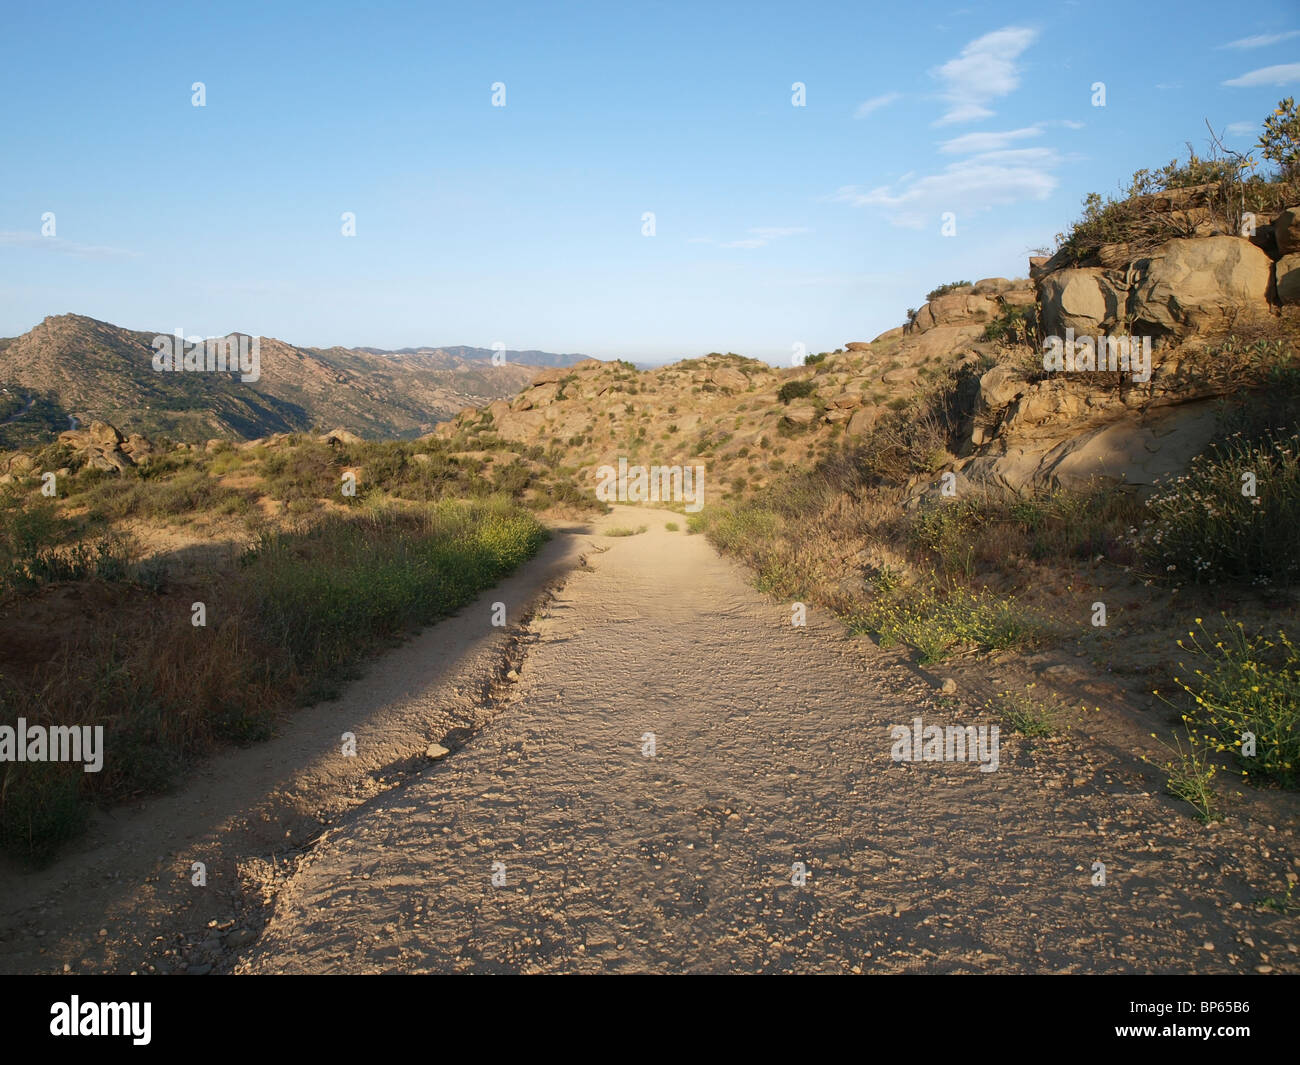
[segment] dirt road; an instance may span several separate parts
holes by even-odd
[[[807,627],[792,626],[790,605],[768,602],[700,537],[665,530],[670,514],[617,508],[599,527],[647,524],[640,536],[592,538],[596,550],[529,629],[534,638],[508,704],[468,745],[355,811],[314,844],[278,890],[269,922],[235,967],[238,972],[606,971],[1042,971],[1292,971],[1300,969],[1295,918],[1256,905],[1261,894],[1296,869],[1295,826],[1244,813],[1210,830],[1159,791],[1156,775],[1131,756],[1083,734],[1032,745],[1004,732],[996,772],[968,762],[895,762],[890,728],[923,716],[926,724],[977,725],[991,720],[958,697],[940,697],[918,672],[810,611]]]

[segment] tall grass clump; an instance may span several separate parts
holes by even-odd
[[[536,553],[548,534],[532,513],[507,498],[490,497],[470,502],[451,500],[430,504],[364,502],[297,528],[265,534],[232,566],[168,592],[166,580],[113,585],[114,622],[107,634],[100,626],[70,627],[39,662],[23,666],[22,676],[0,676],[0,724],[104,726],[103,771],[85,774],[80,764],[0,763],[0,847],[38,863],[79,830],[91,802],[112,802],[163,789],[179,767],[220,743],[251,743],[272,735],[278,714],[297,704],[335,693],[337,682],[356,673],[360,661],[403,634],[454,612]],[[10,514],[0,527],[6,545],[24,551],[29,571],[43,536],[60,532],[46,511],[35,506],[21,520]],[[207,605],[208,626],[190,625],[191,602],[201,600]]]
[[[295,670],[315,674],[329,674],[341,663],[355,660],[359,641],[387,639],[413,626],[428,624],[451,613],[533,555],[546,537],[545,529],[532,514],[496,500],[468,503],[446,500],[422,509],[380,505],[354,516],[336,516],[297,532],[265,532],[243,561],[267,640],[287,650]]]
[[[963,650],[985,651],[1032,647],[1042,642],[1048,634],[1048,626],[1014,600],[958,585],[943,587],[931,585],[880,587],[870,602],[851,619],[851,628],[877,637],[883,646],[902,644],[915,649],[923,664],[937,662]]]

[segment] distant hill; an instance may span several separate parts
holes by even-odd
[[[491,364],[491,350],[466,348],[390,353],[367,349],[297,347],[274,338],[260,338],[260,380],[245,383],[236,374],[215,372],[162,373],[153,368],[155,332],[131,330],[77,314],[51,316],[22,336],[0,340],[0,448],[49,441],[74,418],[83,423],[100,418],[126,431],[189,440],[228,437],[254,438],[274,433],[341,427],[369,438],[407,438],[422,435],[460,410],[516,395],[536,373],[537,364],[525,365],[509,356],[502,367]],[[461,356],[460,351],[483,353],[484,358]]]
[[[436,347],[406,348],[391,350],[369,347],[359,347],[352,350],[378,355],[417,355],[433,357],[443,356],[470,362],[491,363],[494,353],[493,349],[464,346],[440,346]],[[587,360],[590,356],[574,353],[560,354],[534,350],[505,350],[506,363],[543,367],[568,367]]]

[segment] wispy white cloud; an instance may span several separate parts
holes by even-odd
[[[1243,38],[1217,46],[1221,49],[1250,49],[1267,46],[1300,36],[1300,30],[1292,30],[1279,33],[1257,35]]]
[[[930,72],[945,84],[943,95],[949,110],[933,125],[942,126],[989,117],[994,113],[987,105],[993,101],[1014,91],[1020,85],[1020,74],[1016,61],[1038,36],[1037,30],[1012,26],[991,32],[967,44],[959,56]]]
[[[1300,63],[1293,63],[1265,67],[1247,73],[1237,78],[1224,81],[1223,85],[1233,87],[1252,87],[1271,86],[1278,87],[1300,82]]]
[[[22,247],[92,259],[119,258],[130,258],[140,256],[138,252],[113,247],[83,244],[56,237],[47,237],[36,233],[17,231],[0,231],[0,246]]]
[[[938,223],[943,212],[965,213],[980,212],[994,207],[1047,198],[1057,187],[1058,181],[1052,171],[1062,164],[1061,156],[1051,148],[1022,148],[987,152],[950,164],[941,172],[868,190],[854,186],[841,187],[830,199],[860,207],[882,208],[895,226],[918,229]]]
[[[1228,124],[1225,128],[1225,132],[1229,135],[1234,136],[1245,136],[1253,134],[1257,129],[1259,124],[1251,121],[1242,121]]]
[[[722,242],[706,237],[689,238],[687,243],[712,244],[724,248],[752,249],[766,246],[770,241],[813,232],[809,227],[752,227],[746,230],[752,237]]]
[[[1041,127],[1036,126],[1000,132],[973,132],[942,142],[938,149],[945,154],[970,154],[991,151],[1003,148],[1012,142],[1038,136],[1042,133]]]
[[[874,112],[895,102],[901,98],[902,94],[898,92],[890,92],[871,98],[860,103],[854,113],[854,117],[858,119],[864,118]]]

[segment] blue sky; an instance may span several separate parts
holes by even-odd
[[[1231,15],[1209,0],[1157,4],[761,3],[729,4],[136,4],[11,5],[4,15],[7,60],[1,66],[0,335],[21,334],[49,314],[77,312],[132,328],[209,335],[238,329],[308,345],[493,344],[657,362],[723,349],[787,363],[794,343],[822,351],[890,329],[938,282],[1024,274],[1028,250],[1053,243],[1088,191],[1112,191],[1134,171],[1206,146],[1206,117],[1240,150],[1252,146],[1263,118],[1284,95],[1300,95],[1300,13],[1292,0],[1265,0]],[[191,106],[193,82],[206,85],[206,107]],[[356,214],[356,237],[341,235],[343,212]],[[956,214],[956,236],[942,236],[943,212]],[[494,82],[505,83],[505,107],[491,106]],[[1105,82],[1105,107],[1093,107],[1093,82]],[[40,236],[45,212],[55,213],[55,236]],[[806,106],[792,106],[794,82],[806,85]],[[642,235],[644,213],[654,212],[655,235]]]

